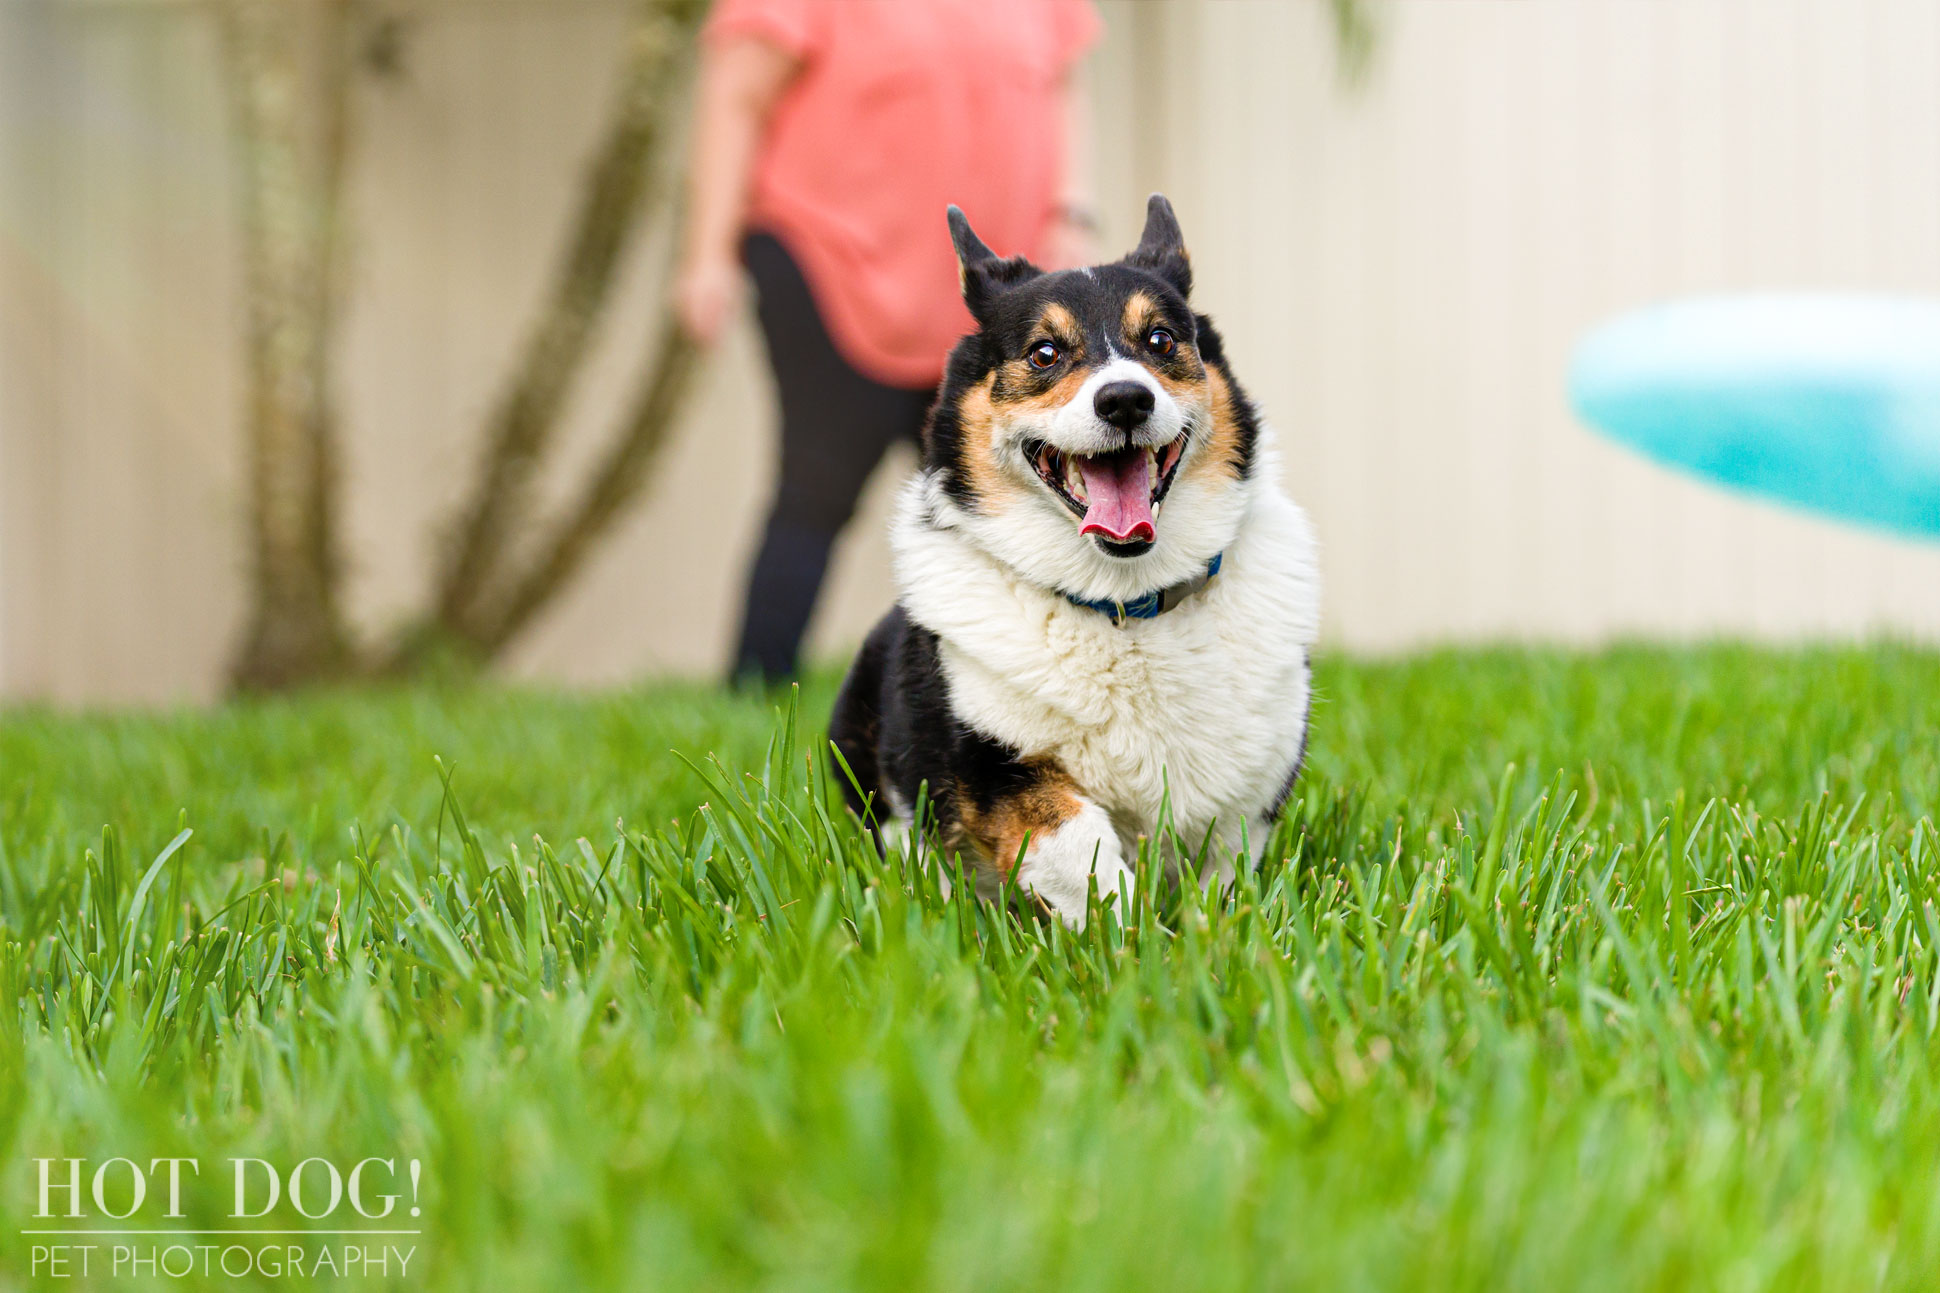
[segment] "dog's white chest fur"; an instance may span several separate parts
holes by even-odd
[[[1303,512],[1270,481],[1257,481],[1219,574],[1206,588],[1162,616],[1123,624],[1021,579],[959,532],[930,525],[920,479],[905,491],[892,532],[902,603],[913,620],[936,634],[954,711],[971,726],[1030,757],[1052,756],[1107,813],[1128,851],[1138,835],[1154,835],[1163,802],[1174,826],[1194,848],[1212,826],[1226,849],[1237,847],[1244,831],[1257,849],[1262,825],[1304,746],[1309,696],[1308,658],[1318,627],[1318,577],[1312,533]]]

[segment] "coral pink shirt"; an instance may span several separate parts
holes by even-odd
[[[938,382],[948,349],[972,324],[959,296],[956,266],[945,224],[946,205],[961,205],[982,239],[1000,254],[1041,254],[1062,186],[1066,141],[1060,84],[1101,25],[1089,0],[719,0],[703,34],[709,42],[756,36],[799,57],[802,69],[777,104],[756,163],[748,223],[775,235],[799,262],[839,351],[860,372],[886,384],[922,389]]]

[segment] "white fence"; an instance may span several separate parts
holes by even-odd
[[[1104,4],[1110,35],[1095,61],[1098,184],[1113,238],[1128,241],[1150,188],[1172,193],[1193,247],[1201,304],[1221,318],[1239,371],[1284,434],[1290,481],[1322,533],[1329,641],[1361,650],[1501,637],[1587,641],[1638,635],[1940,635],[1940,552],[1801,517],[1670,475],[1589,437],[1567,414],[1562,377],[1572,341],[1600,317],[1667,295],[1768,286],[1940,291],[1940,7],[1929,0],[1400,0],[1380,7],[1380,46],[1364,87],[1340,88],[1322,6],[1307,0]],[[94,700],[202,697],[214,692],[242,604],[237,267],[224,112],[207,9],[182,0],[0,0],[0,693]],[[478,426],[546,278],[580,163],[604,110],[621,0],[422,0],[406,5],[402,71],[363,86],[364,138],[355,178],[355,290],[345,354],[353,608],[366,625],[387,624],[422,593],[435,523],[466,478]],[[584,683],[719,666],[770,477],[765,380],[746,329],[729,342],[645,506],[512,655],[512,672]],[[828,655],[854,641],[890,595],[880,527],[887,473],[843,548],[814,641]],[[656,247],[644,246],[574,421],[572,443],[589,448],[621,399],[653,307]]]

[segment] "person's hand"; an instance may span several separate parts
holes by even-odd
[[[1095,231],[1088,222],[1060,214],[1052,223],[1046,239],[1044,268],[1052,270],[1077,268],[1098,263],[1099,253]]]
[[[719,338],[740,297],[742,282],[740,267],[731,257],[718,255],[696,257],[683,266],[677,275],[674,290],[675,311],[681,326],[694,341],[703,346],[712,346]]]

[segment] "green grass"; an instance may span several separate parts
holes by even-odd
[[[1311,770],[1265,865],[1222,902],[1188,888],[1079,936],[978,904],[950,903],[899,857],[879,861],[808,768],[832,680],[810,685],[793,748],[764,701],[672,687],[590,699],[494,692],[328,695],[165,717],[0,717],[0,1068],[0,1287],[29,1283],[35,1157],[198,1157],[204,1174],[185,1191],[182,1227],[230,1225],[226,1158],[419,1158],[422,1236],[403,1288],[994,1287],[1916,1287],[1940,1269],[1940,832],[1940,656],[1884,646],[1871,650],[1627,649],[1589,656],[1503,651],[1322,664]],[[256,1225],[312,1226],[286,1207]]]

